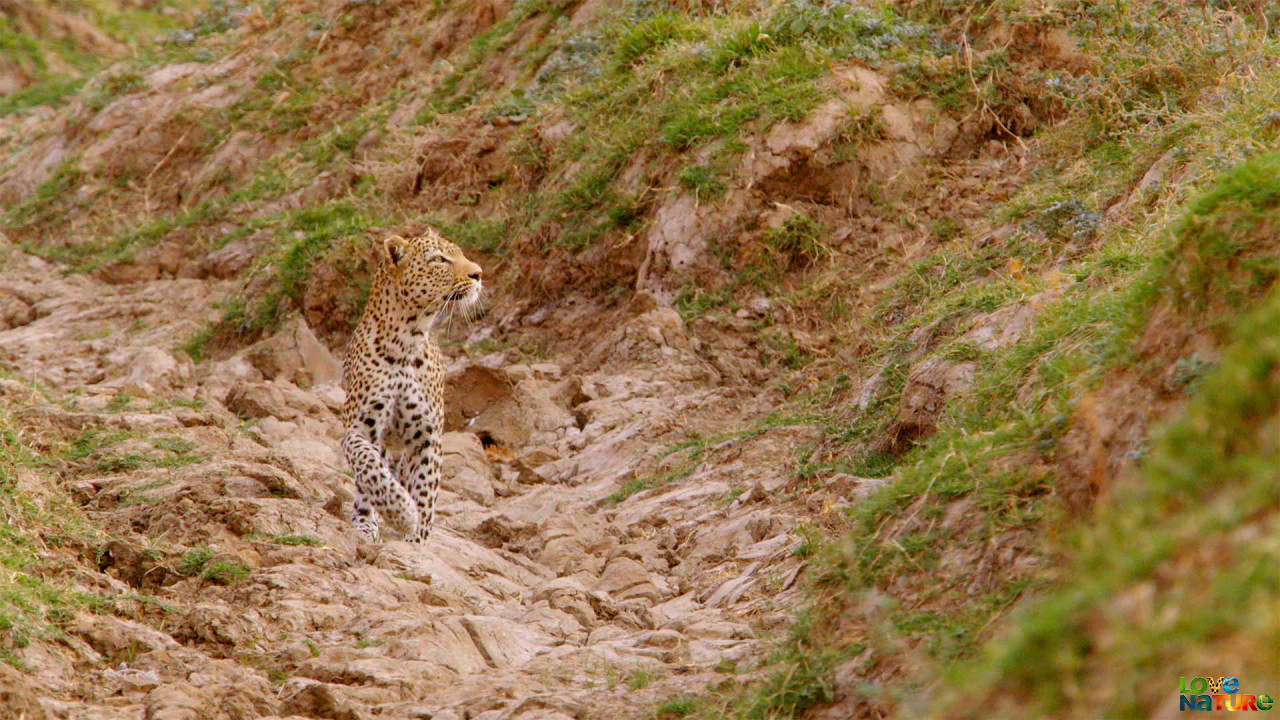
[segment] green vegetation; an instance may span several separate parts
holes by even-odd
[[[1273,544],[1260,540],[1270,532],[1268,517],[1280,499],[1274,479],[1280,456],[1275,440],[1280,426],[1280,292],[1273,290],[1264,305],[1231,325],[1233,340],[1219,367],[1207,375],[1185,413],[1158,432],[1138,478],[1117,487],[1114,499],[1072,545],[1074,565],[1068,583],[1018,612],[1010,632],[958,675],[955,687],[986,694],[1013,692],[1026,699],[1029,712],[1045,712],[1064,701],[1073,686],[1103,680],[1113,690],[1095,711],[1114,717],[1138,716],[1166,700],[1168,671],[1194,649],[1226,663],[1235,658],[1237,673],[1261,685],[1276,681],[1277,657],[1275,644],[1249,642],[1250,653],[1216,644],[1218,638],[1264,638],[1275,631],[1267,609],[1280,591],[1280,558]],[[1183,236],[1216,262],[1222,239],[1244,240],[1266,212],[1268,227],[1275,220],[1280,179],[1280,156],[1271,155],[1242,167],[1197,201],[1180,227]],[[1139,613],[1119,607],[1116,601],[1156,582],[1175,585],[1176,591],[1156,594],[1151,609]]]
[[[98,472],[109,473],[123,472],[147,468],[175,468],[203,462],[204,457],[190,452],[196,447],[194,443],[177,437],[159,437],[150,441],[153,448],[164,452],[160,454],[133,452],[112,455],[107,449],[133,438],[134,434],[128,431],[106,432],[91,428],[78,435],[61,453],[64,459],[75,462],[94,458],[89,467]],[[129,396],[117,395],[112,404],[126,405]],[[127,399],[121,403],[116,403],[122,397]]]
[[[642,689],[650,684],[656,677],[655,672],[649,669],[641,667],[636,669],[631,672],[627,680],[627,685],[628,689],[633,691]]]
[[[878,619],[892,630],[872,644],[891,655],[906,643],[944,664],[965,660],[988,640],[992,622],[1030,592],[1047,597],[1021,613],[1016,639],[998,641],[974,663],[961,664],[954,694],[969,708],[975,681],[994,697],[1016,687],[1033,718],[1066,701],[1075,683],[1094,682],[1122,690],[1105,716],[1140,716],[1164,700],[1159,677],[1176,658],[1215,635],[1264,631],[1244,619],[1270,590],[1259,551],[1233,553],[1242,560],[1214,570],[1205,594],[1164,598],[1167,615],[1187,602],[1204,603],[1205,610],[1173,625],[1151,620],[1133,629],[1106,609],[1126,589],[1187,563],[1192,544],[1238,527],[1277,499],[1250,479],[1275,474],[1274,448],[1260,440],[1275,433],[1275,359],[1263,337],[1280,327],[1273,290],[1280,275],[1274,237],[1280,218],[1280,155],[1267,153],[1222,173],[1208,190],[1186,203],[1174,192],[1165,197],[1173,222],[1098,232],[1092,249],[1063,270],[978,283],[985,274],[1019,258],[1028,268],[1045,260],[1023,255],[1026,232],[1057,238],[1070,221],[1045,223],[1040,218],[1080,216],[1054,200],[999,245],[966,242],[902,277],[878,311],[883,319],[904,318],[883,337],[878,361],[890,363],[912,347],[905,339],[925,327],[945,327],[936,356],[978,366],[971,395],[943,416],[937,434],[900,454],[865,454],[891,482],[848,510],[852,531],[820,554],[816,583],[827,603],[814,609],[775,658],[786,681],[742,692],[735,717],[789,716],[826,696],[829,669],[866,649],[861,642],[849,648],[826,642],[848,604],[870,592],[911,592],[912,610],[889,606]],[[1006,573],[980,593],[971,593],[974,567],[944,565],[947,552],[1028,532],[1045,533],[1068,522],[1063,503],[1074,491],[1055,478],[1054,467],[1076,462],[1065,443],[1080,396],[1105,386],[1124,367],[1140,373],[1164,366],[1177,370],[1176,386],[1198,398],[1145,454],[1141,479],[1119,485],[1100,525],[1063,551],[1049,546],[1027,552],[1073,554],[1080,568],[1053,590],[1039,574]],[[1059,275],[1077,279],[1065,294],[1042,310],[1034,329],[1009,347],[986,353],[957,338],[970,326],[963,320],[1060,284]],[[853,423],[828,425],[832,444],[806,462],[839,467],[838,458],[870,447],[890,429],[892,404],[877,399]],[[1157,314],[1170,328],[1197,328],[1215,342],[1237,338],[1224,363],[1211,368],[1196,356],[1168,357],[1144,335]],[[1187,501],[1197,484],[1240,500],[1224,504]],[[866,701],[885,706],[905,689],[866,687]],[[1197,142],[1218,146],[1241,126],[1220,126]],[[1124,639],[1099,650],[1092,637],[1123,628]],[[1212,606],[1237,610],[1216,615],[1209,631],[1194,621]],[[890,374],[878,398],[896,397],[902,379]],[[1263,310],[1236,321],[1270,291],[1274,297]],[[1266,111],[1242,92],[1245,114]],[[956,274],[939,283],[935,266]],[[1015,206],[1041,190],[1033,185]],[[1062,651],[1046,660],[1046,646]],[[960,502],[964,515],[950,515]]]
[[[108,404],[106,410],[111,413],[120,412],[127,408],[132,400],[131,396],[125,393],[117,393]]]
[[[431,83],[418,70],[379,75],[399,54],[363,37],[362,87],[330,72],[333,30],[360,27],[369,3],[349,3],[333,15],[296,17],[280,2],[261,7],[266,22],[295,22],[226,103],[200,117],[171,119],[194,134],[178,156],[185,174],[241,140],[263,150],[156,205],[139,181],[160,166],[96,168],[73,154],[5,214],[6,233],[73,272],[102,271],[162,246],[180,246],[191,258],[245,241],[254,258],[218,322],[180,342],[192,359],[269,334],[300,307],[318,268],[344,279],[353,298],[332,322],[354,321],[367,288],[367,240],[392,228],[429,224],[508,269],[522,299],[553,292],[530,267],[567,269],[575,290],[618,306],[632,287],[647,222],[671,197],[725,214],[747,193],[777,194],[787,217],[746,211],[711,245],[724,281],[685,285],[673,305],[686,320],[747,309],[739,328],[789,406],[741,431],[693,433],[655,458],[656,468],[599,501],[604,508],[693,475],[725,444],[745,443],[783,425],[812,424],[817,437],[778,462],[798,485],[816,487],[836,473],[884,480],[879,489],[820,523],[847,527],[834,542],[805,524],[793,555],[804,563],[812,603],[760,672],[740,681],[731,663],[711,698],[675,698],[654,709],[658,717],[792,717],[835,697],[836,666],[850,662],[866,683],[844,688],[874,716],[914,712],[904,700],[938,686],[929,712],[974,717],[975,695],[1006,699],[1001,715],[1039,717],[1072,705],[1083,686],[1113,689],[1088,712],[1113,717],[1151,717],[1161,705],[1162,673],[1187,656],[1237,663],[1259,680],[1275,676],[1273,603],[1280,589],[1269,517],[1275,505],[1277,410],[1280,155],[1278,11],[1260,2],[818,2],[795,0],[766,5],[607,4],[583,22],[564,1],[521,0],[479,34],[430,59]],[[76,96],[88,114],[143,90],[155,62],[212,60],[239,37],[237,8],[216,2],[193,25],[89,80],[97,62],[2,22],[0,45],[36,82],[0,101],[0,117]],[[829,100],[851,70],[874,69],[892,106],[962,139],[944,157],[927,154],[904,189],[862,174],[865,144],[899,138],[904,128],[874,104],[835,118],[835,141],[779,191],[736,175],[780,123],[800,122]],[[7,462],[37,471],[61,463],[111,473],[200,462],[189,440],[90,430],[41,454],[11,449]],[[15,610],[0,618],[15,639],[56,634],[60,613],[82,601],[41,586],[44,569],[18,536],[0,540]],[[906,424],[899,410],[913,370],[925,362],[964,367],[966,379],[926,427]],[[229,585],[250,569],[200,546],[178,561],[178,573]],[[1117,418],[1136,436],[1175,413],[1151,441],[1109,435],[1094,418]],[[401,27],[424,27],[450,8],[437,2],[395,19]],[[502,337],[475,347],[546,350],[533,339]],[[152,503],[150,479],[119,494],[120,503]],[[607,679],[638,691],[655,679],[648,669],[617,677]],[[318,547],[320,539],[284,533],[260,541]],[[75,77],[50,72],[49,52],[61,53]],[[990,340],[968,333],[991,326],[1022,329]],[[106,406],[117,413],[140,404],[122,393]],[[1,494],[6,512],[32,500]],[[965,204],[1000,204],[986,217]],[[769,313],[742,301],[766,296]],[[13,429],[5,448],[27,447]],[[1234,658],[1214,645],[1245,647]]]
[[[199,578],[221,585],[233,585],[249,574],[251,568],[237,561],[219,560],[207,564],[200,573]]]
[[[324,541],[316,537],[304,534],[291,534],[285,533],[271,536],[268,540],[278,544],[290,546],[297,546],[320,547],[325,545]]]
[[[698,709],[698,702],[696,698],[688,697],[673,698],[662,703],[654,710],[655,717],[665,720],[669,718],[682,718],[694,714]]]
[[[703,165],[687,165],[676,172],[676,178],[681,186],[692,193],[700,200],[712,200],[723,194],[726,188],[718,174],[713,168]]]
[[[186,551],[179,561],[175,569],[180,574],[188,576],[197,576],[215,556],[215,551],[207,546],[200,546]]]
[[[168,1],[139,6],[114,0],[88,2],[58,3],[35,0],[28,7],[15,9],[0,16],[0,54],[12,74],[27,81],[26,86],[0,99],[0,118],[41,105],[56,105],[79,92],[91,75],[108,63],[116,52],[80,36],[83,31],[68,32],[56,14],[65,13],[92,24],[110,40],[119,44],[119,55],[139,49],[181,24],[185,12],[193,3],[189,0]]]
[[[206,545],[202,545],[185,551],[175,567],[177,573],[190,577],[195,577],[222,585],[231,585],[236,583],[250,572],[251,568],[233,559],[220,558],[216,550]]]
[[[673,305],[683,318],[687,319],[703,315],[713,308],[732,307],[732,288],[728,287],[717,290],[708,290],[698,287],[690,287],[681,291],[674,300]]]
[[[33,428],[14,419],[7,408],[0,408],[0,515],[5,519],[0,525],[0,660],[16,667],[22,667],[18,652],[37,639],[56,643],[65,636],[61,628],[79,611],[105,609],[107,601],[97,596],[75,591],[56,579],[62,563],[74,560],[75,548],[95,544],[96,533],[72,500],[60,493],[35,497],[19,488],[19,476],[23,474],[48,474],[51,460],[35,443]],[[64,557],[56,549],[67,547],[71,555]]]
[[[43,105],[56,105],[67,97],[76,94],[85,84],[85,78],[67,78],[55,77],[36,83],[16,92],[0,97],[0,117],[8,116],[31,107]]]

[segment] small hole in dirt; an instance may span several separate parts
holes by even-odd
[[[486,449],[499,445],[499,444],[489,433],[481,433],[479,437],[483,447]]]

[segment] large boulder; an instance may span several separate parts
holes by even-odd
[[[294,318],[277,334],[252,346],[246,354],[247,360],[267,378],[292,382],[301,388],[340,383],[343,369],[329,350],[316,336],[302,318]]]
[[[445,384],[446,430],[469,432],[507,449],[523,447],[527,444],[551,441],[570,427],[576,427],[575,415],[556,401],[564,394],[557,392],[557,386],[540,378],[528,366],[516,365],[503,368],[492,368],[479,365],[470,365],[449,374]]]
[[[108,354],[105,359],[106,364],[112,368],[108,370],[109,379],[95,386],[100,391],[111,391],[133,395],[147,396],[161,394],[191,378],[191,362],[184,356],[176,356],[158,347],[151,346],[138,350],[127,348]]]
[[[496,479],[496,475],[487,458],[483,445],[478,437],[472,433],[450,432],[443,435],[442,440],[443,460],[442,485],[445,489],[486,506],[491,505],[494,501],[495,495],[493,485]]]

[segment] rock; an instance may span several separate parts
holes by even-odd
[[[250,266],[265,238],[260,239],[252,236],[233,241],[205,256],[201,261],[198,267],[201,275],[223,279],[232,278]]]
[[[1002,308],[994,312],[976,317],[972,328],[960,338],[960,342],[972,342],[987,350],[993,350],[1005,347],[1015,342],[1029,330],[1032,322],[1046,304],[1061,298],[1067,287],[1063,285],[1037,294],[1027,299],[1025,303]]]
[[[271,417],[283,420],[290,420],[305,416],[325,417],[330,414],[328,409],[315,395],[305,392],[287,380],[262,383],[246,383],[237,385],[229,391],[224,401],[227,408],[243,418],[264,418]]]
[[[442,487],[485,506],[492,505],[495,497],[493,485],[497,478],[487,459],[484,448],[479,438],[471,433],[450,432],[443,435],[441,441],[443,454]]]
[[[869,378],[864,381],[854,397],[852,404],[859,412],[864,412],[879,395],[884,386],[886,378],[886,367],[882,366]]]
[[[97,388],[135,395],[155,395],[167,390],[175,383],[189,379],[191,374],[190,362],[184,358],[180,359],[157,347],[147,347],[122,357],[121,353],[112,353],[106,360],[127,371],[126,375],[114,378],[98,384]]]
[[[627,557],[617,557],[609,562],[596,585],[596,590],[608,593],[619,600],[643,599],[649,605],[656,603],[660,595],[649,574],[641,564]]]
[[[450,372],[446,378],[446,430],[466,431],[488,439],[506,448],[519,448],[532,440],[545,441],[554,439],[556,430],[577,426],[572,412],[555,402],[550,384],[537,378],[526,368],[508,369],[469,365],[458,371]]]
[[[754,563],[738,577],[725,581],[715,588],[703,602],[706,607],[720,607],[732,605],[738,601],[746,591],[750,589],[760,578],[755,574],[760,563]]]
[[[23,326],[32,322],[35,318],[35,312],[30,305],[15,295],[0,290],[0,331]]]
[[[536,557],[539,563],[551,569],[558,574],[570,574],[581,571],[595,573],[601,569],[603,561],[593,553],[592,549],[600,543],[602,539],[598,530],[587,523],[581,523],[571,516],[556,515],[547,519],[542,533],[544,544],[541,552]]]
[[[837,473],[828,479],[824,485],[828,491],[851,502],[863,499],[876,490],[889,483],[887,478],[866,478],[844,473]]]
[[[575,620],[588,629],[597,623],[597,609],[602,603],[601,595],[589,593],[577,578],[571,576],[557,578],[535,589],[532,597],[535,602],[544,601],[552,608],[570,614]]]
[[[360,720],[360,714],[353,710],[348,703],[338,699],[329,686],[323,683],[306,681],[295,681],[298,688],[284,698],[281,705],[281,714],[313,718],[323,718],[329,720]]]
[[[264,379],[261,373],[249,362],[242,352],[225,360],[204,363],[201,367],[204,373],[202,382],[209,396],[224,398],[231,389],[242,383],[259,382]]]
[[[127,663],[121,662],[119,669],[109,668],[103,672],[103,678],[111,682],[118,682],[123,692],[136,692],[149,691],[161,685],[161,679],[155,671],[149,670],[140,670],[128,667]]]
[[[539,472],[540,468],[546,467],[550,463],[560,460],[560,456],[551,448],[544,446],[524,447],[516,456],[513,464],[517,474],[517,481],[524,483],[540,483],[549,481],[549,473]]]
[[[0,663],[0,720],[44,720],[47,716],[43,708],[38,701],[33,682],[19,671],[5,663]]]
[[[669,303],[674,297],[674,291],[666,286],[679,286],[682,279],[710,264],[710,247],[703,226],[698,200],[693,194],[680,194],[664,203],[655,214],[647,234],[647,252],[639,273],[636,287],[654,293]]]
[[[476,615],[462,617],[462,622],[487,664],[494,668],[518,667],[546,650],[552,643],[551,639],[516,623],[496,617]]]
[[[171,650],[179,645],[168,635],[134,621],[103,615],[91,615],[82,613],[77,615],[70,630],[83,638],[99,653],[107,657],[117,657],[129,652],[164,650]]]
[[[340,442],[335,438],[317,438],[316,434],[322,434],[325,429],[313,427],[315,422],[307,418],[296,418],[296,421],[283,421],[271,416],[261,417],[261,420],[247,431],[259,444],[289,458],[325,464],[335,468],[344,466],[340,448]],[[306,426],[311,426],[311,431],[302,431]]]
[[[289,381],[304,389],[317,385],[335,385],[341,381],[342,370],[340,365],[327,348],[321,343],[302,318],[294,318],[277,334],[250,347],[246,354],[248,361],[267,378]]]
[[[941,416],[950,400],[964,393],[972,386],[976,367],[974,362],[954,362],[936,358],[924,361],[911,368],[903,390],[896,419],[877,445],[878,451],[900,453],[917,441],[936,432],[937,419]]]
[[[331,411],[336,414],[340,414],[345,403],[346,395],[345,390],[338,384],[333,384],[329,385],[320,385],[312,388],[312,391],[321,402]]]
[[[586,359],[585,366],[605,369],[632,362],[652,363],[667,369],[666,378],[672,381],[693,381],[718,384],[721,376],[715,369],[700,359],[698,352],[703,346],[689,332],[678,312],[668,307],[658,307],[638,315],[612,332],[607,342],[601,344]]]
[[[184,682],[177,682],[156,688],[148,694],[146,702],[145,720],[222,720],[226,717],[221,711],[212,697],[204,691]]]

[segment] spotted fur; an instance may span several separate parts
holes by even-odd
[[[380,539],[379,519],[410,542],[424,542],[430,537],[441,474],[440,440],[444,418],[443,369],[440,353],[429,331],[439,318],[452,311],[472,306],[482,290],[481,267],[467,259],[455,245],[432,232],[417,238],[390,237],[384,241],[381,262],[373,280],[366,308],[350,342],[344,364],[343,452],[355,476],[357,489],[353,517],[354,526],[369,542]]]

